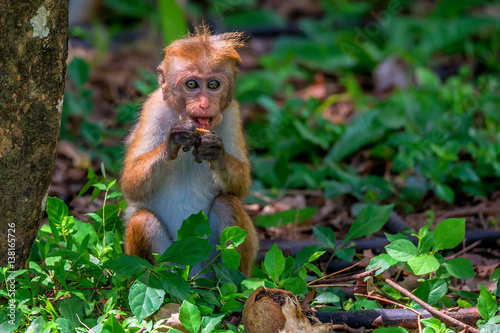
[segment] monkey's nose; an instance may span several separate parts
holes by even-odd
[[[204,111],[205,111],[210,107],[210,103],[209,99],[205,97],[201,97],[199,101],[199,107]]]

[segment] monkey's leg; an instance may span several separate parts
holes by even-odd
[[[219,237],[224,228],[230,226],[237,226],[248,231],[245,241],[237,249],[241,256],[241,260],[239,270],[248,277],[251,272],[252,265],[257,254],[259,241],[252,221],[244,210],[240,199],[233,195],[225,194],[219,194],[214,200],[209,218],[213,234],[215,233]],[[218,221],[216,228],[212,225],[213,214]],[[215,240],[219,243],[219,239]]]
[[[127,225],[125,240],[125,253],[132,256],[138,256],[148,260],[149,262],[154,263],[154,257],[152,256],[152,252],[158,253],[158,241],[168,242],[170,238],[161,223],[155,215],[148,210],[143,209],[136,212],[130,219]],[[169,245],[165,245],[165,249]]]

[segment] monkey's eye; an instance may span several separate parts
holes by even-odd
[[[188,89],[194,89],[198,87],[199,87],[198,82],[195,80],[187,80],[185,84]]]
[[[220,82],[216,80],[210,80],[209,82],[208,80],[207,87],[210,89],[214,90],[218,88],[219,88],[220,84]]]

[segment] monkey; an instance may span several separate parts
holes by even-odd
[[[185,218],[202,210],[207,214],[212,232],[209,238],[210,245],[216,245],[225,226],[238,226],[248,231],[245,241],[238,248],[241,258],[239,271],[249,276],[258,248],[258,240],[254,225],[242,206],[242,200],[247,194],[251,185],[250,170],[239,105],[233,98],[237,70],[236,64],[242,62],[237,50],[244,46],[243,34],[238,32],[211,34],[209,28],[203,25],[183,39],[176,40],[165,48],[165,57],[157,69],[159,73],[159,88],[150,95],[143,105],[139,118],[125,141],[126,148],[121,179],[121,188],[128,205],[124,215],[126,224],[125,241],[125,253],[155,262],[152,253],[162,254],[176,239],[177,231]]]

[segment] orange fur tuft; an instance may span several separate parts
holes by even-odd
[[[165,61],[172,57],[178,57],[186,59],[190,59],[204,57],[212,64],[223,62],[230,60],[241,63],[241,59],[237,52],[238,49],[243,48],[246,44],[244,40],[244,34],[241,32],[234,32],[212,35],[208,26],[204,24],[194,28],[194,33],[189,34],[186,38],[175,41],[165,48]]]

